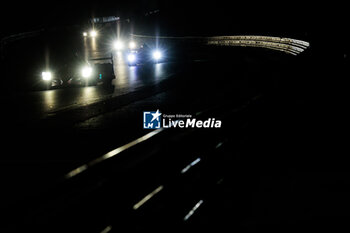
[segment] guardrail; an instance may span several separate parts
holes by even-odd
[[[36,37],[37,36],[44,32],[44,29],[40,29],[38,30],[32,31],[19,33],[7,36],[3,38],[1,38],[0,43],[0,49],[1,59],[4,59],[5,57],[4,53],[5,51],[6,46],[11,43],[16,41],[28,38]]]
[[[99,230],[94,232],[109,232],[127,227],[132,230],[154,229],[155,226],[162,226],[166,225],[181,229],[186,228],[193,223],[192,219],[198,217],[200,211],[210,203],[212,198],[216,199],[218,190],[225,179],[224,169],[227,159],[224,154],[224,149],[228,146],[230,139],[224,134],[216,134],[209,131],[205,132],[195,129],[180,133],[174,130],[160,129],[151,132],[139,138],[113,150],[67,173],[64,179],[73,187],[80,190],[86,190],[75,194],[77,202],[81,202],[81,199],[89,201],[87,211],[94,216],[96,222],[101,215],[110,215],[110,213],[98,213],[101,207],[113,209],[113,219],[105,222],[99,220],[101,224]],[[220,106],[214,109],[210,109],[197,113],[197,119],[214,113],[222,119],[234,119],[235,133],[239,133],[247,111],[261,100],[261,96],[256,96],[228,111]],[[81,215],[87,214],[82,210],[76,207],[72,209]],[[85,225],[97,224],[92,222]]]
[[[154,37],[156,36],[138,35],[132,34],[131,37],[138,40],[150,40],[155,41],[163,40],[182,41],[196,43],[199,45],[218,46],[229,46],[252,47],[266,48],[269,49],[284,52],[288,54],[297,55],[301,53],[307,49],[310,45],[310,43],[305,41],[290,38],[286,38],[267,36],[244,35],[230,36],[224,36],[202,37],[166,37],[162,36]]]
[[[203,208],[205,208],[212,198],[216,199],[215,195],[224,178],[223,167],[226,162],[222,149],[229,144],[226,134],[191,129],[181,132],[174,130],[159,129],[148,133],[141,137],[111,151],[72,170],[66,174],[61,182],[44,198],[40,198],[40,203],[45,203],[41,206],[35,203],[35,212],[26,217],[26,224],[19,226],[28,229],[35,228],[36,232],[46,231],[55,232],[109,232],[121,229],[139,230],[152,229],[157,226],[187,227]],[[237,127],[241,127],[245,112],[259,100],[261,96],[256,96],[239,105],[235,105],[230,110],[221,106],[206,110],[197,113],[196,118],[204,117],[213,114],[224,119],[230,119]],[[234,133],[240,132],[237,128]]]

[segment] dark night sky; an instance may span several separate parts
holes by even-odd
[[[49,1],[45,3],[38,1],[17,2],[12,1],[3,5],[0,23],[2,36],[48,27],[78,23],[92,16],[115,15],[123,17],[132,17],[139,16],[148,11],[158,9],[162,12],[158,24],[163,26],[162,32],[166,34],[175,34],[191,35],[196,34],[209,35],[253,33],[286,36],[295,36],[296,38],[305,39],[311,34],[320,35],[330,35],[339,32],[335,26],[340,26],[343,13],[337,11],[343,7],[326,3],[319,3],[306,5],[305,1],[282,1],[271,3],[264,1],[224,1],[220,0],[212,1],[169,0],[165,1],[155,0],[121,0],[117,1],[97,1],[93,2],[81,1]]]
[[[79,20],[85,19],[93,15],[99,16],[100,15],[111,15],[126,16],[132,14],[137,14],[150,9],[157,8],[157,1],[128,0],[130,1],[112,1],[114,2],[102,1],[91,2],[85,1],[72,1],[68,2],[62,1],[47,1],[46,3],[42,1],[32,1],[20,2],[14,1],[4,4],[2,8],[2,13],[0,16],[1,24],[1,34],[10,34],[38,28],[49,25],[56,24],[72,23],[79,22]]]

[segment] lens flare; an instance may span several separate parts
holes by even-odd
[[[49,71],[46,71],[42,72],[42,78],[43,80],[48,81],[52,79],[52,73]]]
[[[127,57],[128,62],[132,63],[136,61],[136,55],[134,54],[129,54]]]
[[[162,58],[162,53],[158,50],[154,50],[156,51],[153,51],[152,55],[154,60],[158,60]]]
[[[122,41],[118,40],[116,42],[115,40],[113,47],[114,45],[114,49],[118,50],[122,50],[124,47],[124,45]]]
[[[130,41],[129,44],[129,49],[135,49],[136,47],[136,43],[134,41]]]
[[[90,67],[83,67],[81,73],[82,71],[82,77],[85,78],[89,78],[92,74],[92,68]]]
[[[97,31],[93,30],[90,31],[90,36],[92,37],[96,37],[97,35]]]

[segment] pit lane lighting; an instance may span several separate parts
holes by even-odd
[[[44,71],[43,73],[42,71],[42,79],[46,81],[48,81],[52,79],[52,73],[48,71]]]

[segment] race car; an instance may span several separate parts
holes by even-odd
[[[68,85],[89,86],[94,86],[98,84],[111,84],[111,80],[115,78],[113,67],[113,64],[109,63],[97,63],[93,64],[86,64],[81,67],[80,71],[75,73],[67,82]]]
[[[129,66],[135,66],[139,64],[158,63],[164,61],[164,57],[162,51],[159,49],[151,49],[145,44],[144,44],[137,50],[130,50],[127,54],[127,61]]]
[[[63,85],[63,80],[60,78],[56,76],[50,71],[43,71],[41,75],[41,84],[40,82],[41,89],[50,89],[59,87]]]

